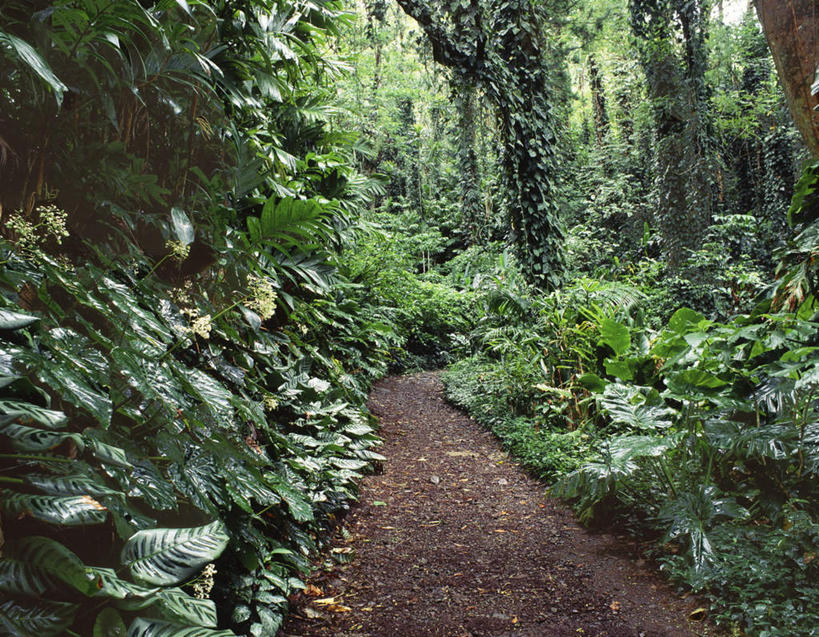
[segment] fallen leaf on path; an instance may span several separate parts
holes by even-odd
[[[303,609],[305,616],[309,619],[325,619],[328,617],[324,613],[316,609],[312,608],[308,606]]]
[[[350,612],[353,610],[349,607],[344,605],[338,604],[333,604],[326,607],[331,611],[337,613],[343,613]]]
[[[323,591],[318,587],[314,585],[310,584],[304,588],[304,594],[313,597],[317,597],[323,594]]]
[[[372,505],[378,507],[387,506],[387,503],[382,501],[376,500],[372,502]]]
[[[335,604],[336,602],[335,597],[328,597],[326,598],[318,599],[314,600],[313,604],[322,605],[326,605]]]
[[[707,613],[707,609],[702,607],[696,609],[689,614],[689,618],[693,620],[702,620],[706,617]]]

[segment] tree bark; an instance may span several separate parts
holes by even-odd
[[[755,0],[754,4],[765,35],[794,121],[812,155],[819,156],[819,113],[813,110],[819,103],[819,96],[811,95],[811,87],[819,62],[819,0]]]

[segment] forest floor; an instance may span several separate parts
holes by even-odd
[[[545,495],[544,484],[531,478],[506,455],[493,435],[444,401],[442,385],[436,373],[427,372],[401,377],[389,377],[377,384],[370,397],[370,409],[379,418],[386,459],[382,473],[366,477],[361,486],[360,501],[341,522],[329,553],[332,558],[309,579],[307,590],[292,598],[292,611],[280,636],[330,635],[344,637],[371,635],[390,637],[455,636],[681,636],[713,634],[706,624],[689,620],[697,601],[676,596],[641,556],[633,540],[585,531],[563,505]]]

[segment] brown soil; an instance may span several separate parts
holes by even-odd
[[[706,625],[688,621],[696,602],[675,596],[626,539],[584,531],[565,507],[544,495],[544,485],[528,477],[502,450],[496,439],[464,414],[445,403],[438,374],[429,372],[385,379],[376,386],[370,397],[370,408],[380,420],[386,458],[383,473],[366,477],[361,487],[360,502],[345,519],[329,554],[333,558],[309,580],[308,590],[294,597],[290,616],[281,634],[288,637],[309,635],[410,637],[433,636],[683,636],[707,634]]]

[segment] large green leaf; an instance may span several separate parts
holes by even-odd
[[[95,583],[96,588],[95,597],[106,597],[121,600],[140,600],[154,596],[162,589],[155,587],[145,587],[119,578],[113,569],[101,567],[87,567],[87,570],[93,578]]]
[[[87,495],[73,496],[47,496],[22,494],[3,488],[0,492],[0,507],[9,514],[29,516],[49,523],[66,526],[74,526],[96,524],[104,522],[107,516],[107,509],[96,500]]]
[[[122,618],[116,610],[110,607],[102,610],[95,621],[93,632],[93,637],[126,637],[127,631],[125,624]]]
[[[15,600],[8,600],[0,605],[0,627],[8,634],[14,637],[48,637],[61,634],[65,628],[71,624],[78,606],[73,604],[41,600],[28,600],[24,602]]]
[[[614,424],[623,425],[629,429],[653,431],[670,427],[676,412],[661,402],[657,404],[649,404],[642,392],[636,387],[615,383],[611,383],[605,388],[601,404],[608,414]]]
[[[72,475],[64,476],[33,474],[29,474],[24,477],[26,482],[51,495],[89,495],[95,497],[110,495],[118,496],[124,499],[125,495],[122,492],[109,488],[96,479],[93,475]]]
[[[134,620],[130,626],[128,632],[127,637],[235,637],[234,632],[223,630],[214,630],[209,628],[197,627],[191,627],[150,619],[140,618]]]
[[[162,590],[155,595],[140,599],[126,600],[119,603],[120,607],[126,610],[133,611],[140,610],[153,605],[162,617],[169,620],[183,622],[190,625],[209,627],[217,627],[217,613],[215,603],[208,599],[199,599],[189,595],[179,588],[171,588]]]
[[[30,325],[39,320],[39,318],[34,316],[24,314],[4,309],[0,309],[0,330],[16,330]],[[0,33],[0,41],[2,38],[2,33]]]
[[[176,529],[150,529],[137,532],[128,541],[122,550],[122,562],[130,567],[133,577],[140,581],[161,585],[171,585],[179,583],[219,556],[230,541],[223,524],[218,520],[210,524],[199,527]]]
[[[58,104],[61,104],[63,93],[67,90],[67,86],[55,75],[53,71],[47,63],[33,47],[25,41],[13,35],[0,30],[0,48],[8,46],[23,65],[38,76],[53,90]]]
[[[600,342],[610,346],[617,356],[621,356],[627,352],[631,344],[631,339],[628,327],[611,319],[605,318],[600,325]]]
[[[36,583],[32,582],[32,586],[48,585],[52,577],[62,581],[82,593],[88,595],[95,593],[97,589],[93,574],[72,551],[56,540],[39,536],[32,536],[10,543],[5,549],[6,556],[12,560],[26,564],[32,571],[31,576],[45,574],[47,579],[43,579]]]
[[[42,452],[50,450],[58,446],[68,439],[73,440],[80,452],[85,447],[82,437],[78,434],[44,430],[17,424],[11,423],[0,427],[0,434],[8,437],[13,448],[18,451]]]
[[[51,429],[56,429],[64,425],[68,421],[66,416],[63,412],[43,408],[29,403],[10,400],[0,400],[0,414],[16,419],[27,421],[33,421]]]
[[[53,591],[61,585],[57,579],[49,575],[45,570],[37,568],[22,560],[9,557],[5,557],[0,560],[0,591],[12,594],[20,594],[31,597],[40,597],[47,591]]]

